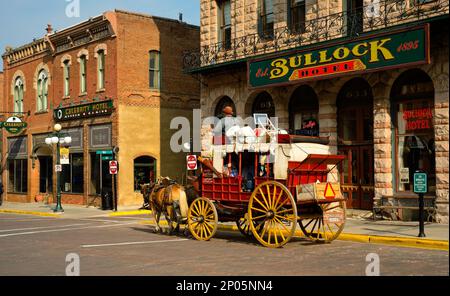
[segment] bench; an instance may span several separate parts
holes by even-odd
[[[400,220],[400,210],[419,210],[419,197],[416,195],[406,195],[404,196],[382,196],[378,205],[373,205],[373,219],[376,220],[378,214],[383,218],[383,213],[387,213],[391,215],[392,220]],[[424,196],[424,203],[425,221],[433,222],[436,213],[435,202],[435,196]]]

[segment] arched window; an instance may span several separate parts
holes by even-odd
[[[82,55],[79,60],[80,66],[80,94],[85,94],[87,91],[87,57],[86,55]]]
[[[234,103],[232,99],[227,96],[224,96],[224,97],[220,99],[216,106],[214,113],[214,116],[220,118],[223,116],[222,112],[224,108],[228,106],[232,107],[234,114],[235,117],[236,115],[236,108]]]
[[[149,52],[149,87],[153,89],[159,89],[160,87],[160,53],[157,51],[155,51],[154,50]]]
[[[142,156],[134,159],[134,191],[140,191],[140,185],[156,181],[156,160],[149,156]]]
[[[21,77],[17,77],[19,78],[16,78],[14,89],[14,112],[23,112],[23,107],[24,89],[24,85],[23,81]]]
[[[295,90],[290,99],[289,106],[289,124],[290,132],[293,134],[311,136],[319,136],[319,124],[318,117],[319,105],[317,96],[312,88],[305,85],[301,86]]]
[[[429,76],[421,70],[417,69],[413,69],[405,72],[397,78],[393,85],[391,92],[391,114],[395,129],[395,146],[396,156],[395,160],[397,187],[398,192],[413,192],[413,175],[416,170],[424,170],[428,175],[428,192],[435,192],[436,188],[435,163],[434,124],[434,88],[433,83]]]
[[[271,96],[266,92],[263,92],[259,94],[258,95],[253,103],[252,108],[252,114],[258,113],[267,114],[269,118],[275,117],[275,106]]]
[[[103,50],[99,50],[97,53],[97,89],[99,90],[103,90],[105,87],[105,51]]]
[[[37,111],[39,112],[48,110],[47,109],[48,87],[48,75],[46,71],[45,70],[41,70],[38,75],[37,86]]]
[[[68,97],[70,94],[70,62],[69,60],[65,60],[63,64],[63,69],[64,87],[64,97]]]

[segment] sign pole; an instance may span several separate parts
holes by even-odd
[[[414,174],[414,192],[419,194],[419,233],[418,237],[424,237],[426,236],[424,232],[424,195],[427,191],[427,175],[424,171],[417,170]]]
[[[425,194],[421,193],[419,195],[419,233],[418,237],[424,237],[426,236],[424,232],[424,195]]]

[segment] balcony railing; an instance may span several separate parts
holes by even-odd
[[[257,33],[244,36],[218,43],[202,46],[199,51],[183,53],[183,61],[184,69],[188,71],[233,61],[249,57],[307,45],[344,37],[355,38],[361,34],[400,25],[424,20],[449,14],[449,0],[374,0],[371,4],[351,13],[343,12],[309,20],[293,28],[287,27],[275,28],[273,34],[262,36]],[[302,28],[299,34],[298,27]]]

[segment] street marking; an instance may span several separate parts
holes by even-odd
[[[110,220],[94,219],[86,218],[82,218],[84,219],[78,219],[76,220],[85,221],[101,222],[117,223],[121,223],[124,221]]]
[[[69,228],[57,229],[47,230],[28,232],[22,232],[18,233],[6,234],[0,235],[0,238],[3,237],[26,235],[42,233],[56,232],[69,231],[87,229],[98,228],[102,228],[120,226],[135,224],[138,224],[135,222],[132,222],[128,223],[110,225],[106,225],[87,227]]]
[[[116,243],[105,244],[89,245],[81,245],[82,248],[103,247],[110,246],[119,246],[128,245],[147,244],[160,243],[175,242],[186,241],[190,239],[176,239],[174,240],[169,240],[149,241],[132,242]]]
[[[77,223],[79,224],[73,224],[57,226],[49,226],[26,228],[14,229],[0,230],[0,233],[3,232],[21,231],[26,230],[46,229],[47,228],[60,228],[72,226],[75,226],[90,225],[85,223],[83,224]]]

